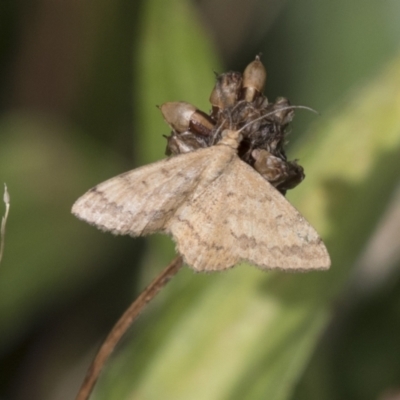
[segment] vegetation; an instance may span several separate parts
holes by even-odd
[[[124,0],[92,4],[68,2],[62,6],[37,0],[30,19],[17,6],[4,8],[0,18],[1,80],[0,151],[0,182],[6,182],[12,199],[3,258],[0,268],[0,397],[10,399],[73,399],[98,344],[134,298],[174,256],[174,245],[166,236],[137,239],[110,236],[87,226],[70,215],[71,203],[91,186],[126,170],[164,157],[165,141],[162,136],[170,131],[155,106],[167,101],[186,100],[205,110],[214,81],[213,71],[240,70],[260,51],[268,72],[266,95],[272,99],[282,94],[296,104],[306,105],[321,111],[321,118],[298,109],[290,137],[289,158],[299,158],[306,174],[306,180],[287,197],[317,229],[326,243],[332,258],[331,271],[306,274],[265,273],[245,264],[224,273],[201,275],[184,268],[146,310],[109,363],[96,388],[93,399],[287,400],[386,399],[387,391],[400,391],[400,325],[398,207],[400,136],[400,59],[397,52],[399,7],[393,1],[384,5],[371,0],[354,2],[290,1],[281,9],[271,0],[262,5],[249,2],[247,15],[239,2],[223,12],[223,2],[214,2],[213,14],[205,0],[195,3],[185,0],[135,2]]]

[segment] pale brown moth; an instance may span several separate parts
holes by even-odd
[[[172,236],[177,250],[187,265],[197,271],[220,271],[245,261],[262,269],[279,269],[289,271],[323,270],[330,267],[330,259],[326,248],[316,231],[286,199],[283,194],[304,179],[303,169],[295,161],[287,162],[284,150],[286,127],[293,117],[293,108],[284,97],[270,104],[262,94],[266,76],[265,70],[258,57],[246,69],[243,75],[235,72],[220,75],[211,96],[212,111],[209,116],[187,103],[167,103],[160,107],[164,117],[173,130],[167,144],[167,154],[174,155],[160,161],[122,174],[94,187],[76,201],[72,209],[73,215],[103,230],[122,235],[140,236],[159,232]]]
[[[88,399],[103,366],[120,339],[146,305],[182,266],[182,260],[196,271],[221,271],[242,262],[248,262],[264,269],[278,269],[290,271],[326,270],[330,265],[329,255],[319,235],[284,197],[286,191],[298,185],[305,177],[303,169],[296,161],[287,161],[284,149],[286,130],[293,117],[295,108],[282,96],[271,104],[262,93],[266,79],[266,70],[257,56],[246,68],[243,74],[230,72],[219,75],[210,97],[212,108],[208,115],[190,104],[183,102],[164,103],[160,108],[165,120],[173,130],[167,140],[166,154],[171,157],[120,175],[96,186],[81,197],[73,206],[72,211],[77,217],[103,230],[118,234],[138,236],[159,232],[172,236],[179,254],[153,281],[128,308],[116,324],[99,350],[89,369],[75,400]]]

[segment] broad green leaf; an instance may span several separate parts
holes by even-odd
[[[322,118],[292,153],[300,158],[307,175],[305,182],[288,197],[320,232],[330,251],[333,263],[330,271],[301,274],[266,273],[249,266],[242,266],[220,274],[196,275],[186,268],[172,281],[135,329],[136,335],[113,361],[98,388],[96,398],[187,400],[230,400],[255,399],[283,400],[289,398],[311,355],[320,334],[330,317],[332,301],[340,292],[352,265],[386,205],[382,199],[388,199],[398,180],[398,159],[400,151],[400,119],[398,113],[400,102],[400,63],[398,59],[380,77],[362,89],[331,115]],[[172,11],[178,20],[172,27],[177,36],[181,27],[175,7],[183,6],[183,2],[175,1],[163,6],[160,1],[147,2],[147,19],[143,30],[149,39],[139,76],[148,99],[143,94],[143,107],[152,102],[151,93],[164,92],[159,86],[176,78],[178,83],[181,70],[186,71],[184,61],[190,62],[191,56],[183,50],[179,68],[170,68],[174,58],[167,46],[168,28],[163,35],[155,36],[161,25],[161,16],[170,22],[167,14]],[[141,119],[146,137],[140,144],[147,149],[161,138],[152,136],[157,130],[153,117],[143,112]],[[168,100],[189,100],[197,105],[190,93],[190,84],[181,99],[160,98],[159,103]],[[196,64],[190,73],[200,89],[206,85],[200,80]],[[168,254],[154,240],[150,253]],[[157,81],[151,68],[156,68],[160,75]],[[208,99],[209,89],[203,98]]]
[[[219,69],[219,64],[199,24],[199,19],[190,2],[183,0],[174,0],[167,2],[160,0],[150,0],[145,3],[142,12],[142,24],[141,35],[139,39],[140,45],[137,56],[138,61],[135,85],[136,100],[135,109],[137,116],[136,126],[137,132],[134,145],[140,161],[144,163],[152,162],[164,157],[166,142],[162,135],[169,134],[170,129],[163,119],[160,112],[155,106],[168,101],[187,101],[206,111],[211,107],[208,100],[215,81],[214,71]]]

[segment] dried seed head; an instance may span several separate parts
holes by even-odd
[[[303,169],[295,162],[287,161],[284,148],[286,141],[285,136],[287,126],[294,116],[294,108],[308,108],[303,106],[292,106],[286,98],[280,97],[274,103],[269,103],[262,91],[266,81],[267,72],[258,57],[246,67],[243,75],[237,72],[230,72],[219,75],[210,97],[212,111],[208,116],[189,103],[166,103],[160,107],[165,119],[174,130],[168,138],[166,153],[175,155],[213,146],[219,143],[223,138],[222,132],[226,129],[233,131],[240,130],[241,136],[238,145],[238,157],[251,166],[282,193],[300,183],[304,178]]]
[[[251,102],[253,101],[262,94],[264,87],[266,82],[267,74],[266,70],[264,66],[257,55],[256,59],[247,66],[243,74],[243,87],[242,91],[241,98],[246,101]]]

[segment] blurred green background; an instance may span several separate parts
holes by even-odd
[[[69,212],[74,201],[90,187],[114,175],[164,157],[165,139],[169,130],[155,106],[167,101],[186,100],[207,111],[215,71],[242,70],[260,51],[269,75],[265,93],[271,100],[280,95],[318,110],[321,117],[299,110],[290,130],[289,157],[300,159],[308,178],[287,197],[319,231],[332,255],[332,270],[301,275],[266,272],[244,265],[223,273],[201,275],[184,268],[141,316],[109,362],[95,390],[94,399],[187,400],[299,399],[304,400],[392,400],[400,398],[400,195],[400,1],[267,0],[73,1],[35,0],[30,2],[2,1],[0,5],[0,181],[8,184],[11,200],[4,257],[0,267],[0,400],[73,400],[96,349],[119,316],[174,255],[174,246],[168,238],[131,239],[104,234],[76,219]]]

